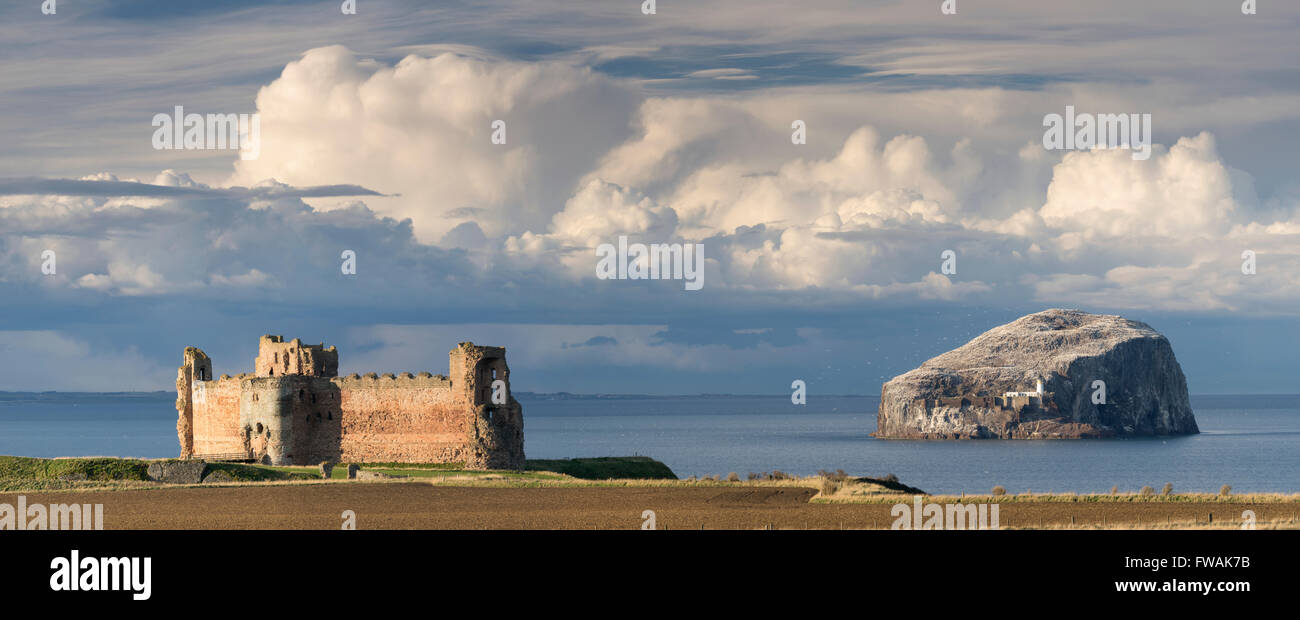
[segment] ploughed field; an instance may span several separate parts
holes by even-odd
[[[418,481],[396,481],[377,483],[330,482],[95,491],[37,491],[0,493],[0,504],[16,505],[18,494],[25,495],[27,504],[103,503],[104,529],[339,529],[344,511],[354,511],[357,529],[640,529],[644,511],[653,510],[658,529],[888,529],[895,519],[890,511],[897,502],[911,505],[912,496],[899,494],[896,501],[881,497],[870,503],[809,503],[819,490],[795,486],[669,484],[664,486],[498,487],[437,485]],[[1042,501],[1020,498],[999,503],[1001,528],[1070,528],[1100,527],[1119,528],[1207,527],[1212,512],[1215,527],[1238,527],[1243,510],[1253,510],[1260,527],[1300,527],[1300,502],[1294,501]],[[923,497],[926,503],[960,499]]]

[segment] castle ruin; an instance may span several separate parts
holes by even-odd
[[[472,469],[522,469],[524,464],[522,408],[509,391],[509,374],[504,348],[461,343],[449,353],[449,377],[430,373],[339,377],[337,349],[269,335],[261,337],[253,373],[213,378],[211,360],[200,348],[186,347],[177,380],[178,435],[182,458],[216,458],[251,461],[275,465],[312,465],[323,461],[354,462],[457,463]]]

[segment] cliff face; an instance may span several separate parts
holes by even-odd
[[[1190,434],[1199,432],[1189,402],[1186,381],[1167,339],[1146,324],[1116,316],[1055,309],[1032,314],[984,333],[963,346],[926,361],[919,367],[883,384],[876,436],[887,438],[947,439],[970,438],[1069,438],[1150,435]],[[1036,382],[1043,381],[1042,395],[1003,396],[1007,392],[1036,392]],[[1100,394],[1097,381],[1104,382],[1104,404],[1093,402]]]

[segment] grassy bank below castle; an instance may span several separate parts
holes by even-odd
[[[631,457],[604,457],[561,459],[527,459],[524,471],[488,470],[466,470],[460,463],[434,464],[386,462],[380,463],[357,463],[364,470],[394,476],[414,478],[507,478],[523,480],[557,480],[568,478],[587,480],[632,479],[661,480],[678,480],[676,476],[668,466],[649,457],[635,456]],[[281,471],[316,474],[318,467],[290,466],[280,467],[258,466]],[[331,473],[331,479],[347,479],[347,464],[341,464],[334,467]]]
[[[363,470],[394,477],[446,482],[501,481],[526,485],[544,482],[560,483],[584,480],[676,480],[674,473],[664,464],[648,457],[608,457],[526,461],[525,471],[499,471],[467,470],[460,464],[357,463]],[[88,488],[141,488],[158,485],[147,474],[150,460],[101,457],[51,459],[0,455],[0,491],[25,491]],[[320,481],[319,468],[314,466],[273,466],[237,463],[207,463],[203,476],[219,472],[230,479],[220,483],[296,482]],[[338,464],[332,469],[331,479],[347,479],[347,464]]]
[[[0,489],[5,489],[7,482],[29,481],[36,482],[81,481],[140,481],[147,480],[147,462],[140,460],[109,458],[48,459],[10,456],[0,456]]]
[[[811,503],[846,504],[894,504],[901,498],[925,492],[903,484],[891,476],[878,479],[847,476],[842,472],[800,477],[774,472],[741,480],[739,476],[678,479],[668,466],[647,456],[528,460],[523,471],[467,470],[458,464],[360,463],[362,470],[394,478],[380,482],[419,482],[437,485],[497,487],[659,487],[732,489],[785,487],[815,489]],[[93,489],[151,489],[175,487],[149,480],[147,472],[151,460],[98,457],[49,459],[0,455],[0,492],[25,492]],[[926,495],[929,503],[1063,504],[1257,504],[1300,503],[1300,493],[1173,493],[1119,492],[1108,493],[1022,493],[947,495]],[[322,483],[317,466],[272,466],[234,463],[207,463],[204,475],[220,472],[230,479],[198,486],[257,484],[299,484]],[[330,480],[340,481],[347,479],[347,465],[335,465]]]
[[[0,491],[52,490],[86,488],[140,488],[158,484],[149,479],[148,468],[152,460],[105,457],[71,458],[41,458],[0,455]],[[319,479],[319,476],[295,472],[281,471],[275,468],[229,463],[208,463],[204,473],[223,472],[234,482],[257,482]]]

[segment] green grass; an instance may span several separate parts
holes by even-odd
[[[377,472],[391,475],[415,478],[438,478],[456,476],[463,476],[476,478],[493,477],[506,477],[519,480],[562,480],[563,476],[537,471],[478,470],[411,469],[399,468],[364,468],[368,471]]]
[[[434,477],[458,474],[486,474],[490,472],[463,469],[464,463],[418,463],[377,462],[373,463],[356,463],[361,469],[395,475],[414,477]],[[265,466],[257,465],[256,467],[278,471],[304,475],[312,479],[319,479],[319,466]],[[332,468],[330,479],[347,479],[348,463],[335,463]]]
[[[665,479],[676,480],[677,477],[668,466],[648,457],[635,456],[631,457],[603,457],[554,460],[530,459],[525,462],[525,471],[549,471],[565,474],[576,478],[593,480],[612,479]]]
[[[147,463],[140,460],[107,458],[48,459],[11,456],[0,456],[0,480],[21,480],[44,481],[59,480],[66,476],[98,481],[147,480]]]
[[[664,464],[647,457],[602,457],[552,460],[527,460],[524,471],[465,470],[462,463],[361,463],[364,470],[417,479],[432,479],[448,477],[494,480],[503,477],[512,485],[544,484],[574,478],[585,480],[677,480],[675,474]],[[48,490],[116,482],[148,482],[147,470],[150,461],[135,459],[95,458],[48,459],[0,455],[0,491],[25,490]],[[208,463],[204,475],[222,471],[234,482],[318,480],[318,466],[274,466],[234,463]],[[333,466],[331,479],[347,479],[347,463]]]
[[[148,481],[147,472],[149,461],[134,459],[106,458],[83,458],[49,459],[11,456],[0,456],[0,489],[52,489],[63,488],[71,477],[72,482],[87,481]],[[216,471],[226,472],[234,482],[318,479],[315,468],[291,468],[299,471],[286,471],[266,466],[230,463],[208,463],[204,475]]]
[[[379,470],[384,469],[411,469],[464,471],[464,463],[411,463],[389,462],[380,462],[364,463],[355,463],[363,469]],[[335,466],[336,471],[340,466],[346,471],[346,464]]]
[[[219,471],[227,473],[236,482],[270,481],[281,480],[307,480],[320,479],[318,469],[314,467],[275,467],[259,465],[232,463],[208,463],[205,472],[205,476],[213,472]],[[346,478],[346,469],[342,477]],[[339,473],[336,468],[334,474]]]
[[[535,480],[562,480],[565,476],[539,471],[478,470],[469,470],[446,467],[441,464],[416,464],[386,463],[381,466],[367,465],[361,467],[365,471],[415,479],[432,479],[448,477],[460,477],[479,478],[504,476],[513,479],[528,481]],[[264,469],[273,470],[278,473],[310,479],[318,479],[319,467],[289,466],[256,466]],[[334,480],[347,478],[347,464],[333,466],[330,479]]]
[[[600,457],[550,460],[532,459],[526,461],[524,471],[488,470],[466,470],[463,463],[408,463],[388,462],[359,464],[363,470],[411,478],[426,479],[456,476],[477,478],[496,476],[505,476],[517,482],[559,480],[562,476],[548,475],[547,471],[587,480],[628,479],[653,479],[676,480],[675,474],[665,465],[648,457]],[[315,466],[280,466],[274,467],[256,466],[281,472],[293,473],[315,478],[319,469]],[[348,463],[334,464],[330,479],[346,479]]]

